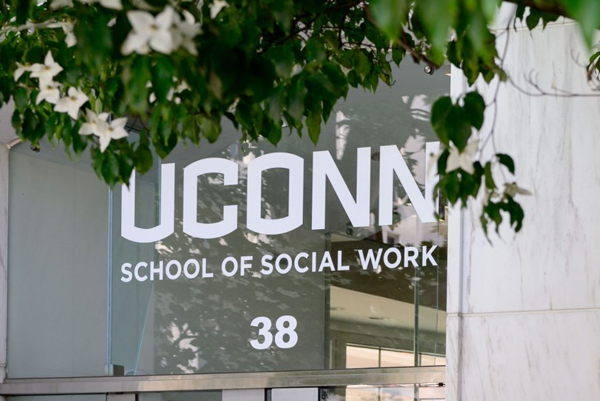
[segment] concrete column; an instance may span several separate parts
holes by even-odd
[[[497,114],[494,140],[489,140],[486,153],[499,152],[513,156],[517,168],[515,181],[533,192],[533,196],[519,198],[526,215],[523,231],[515,235],[507,225],[501,228],[500,237],[491,231],[489,243],[479,224],[480,205],[475,203],[465,212],[454,215],[451,230],[458,230],[459,244],[450,244],[448,287],[449,292],[447,332],[448,388],[447,399],[451,401],[558,400],[596,400],[600,399],[600,237],[600,134],[600,97],[580,97],[528,96],[522,91],[535,92],[534,82],[547,92],[564,91],[575,94],[592,94],[582,64],[586,63],[588,53],[582,45],[578,27],[569,21],[560,21],[542,30],[541,26],[530,33],[527,29],[505,30],[498,39],[499,54],[506,52],[504,66],[514,83],[503,84],[496,99],[497,109],[488,106],[482,140],[489,134],[495,110]],[[489,105],[494,101],[495,87],[480,84]],[[452,93],[457,95],[464,92],[466,84],[453,77]]]
[[[9,184],[8,180],[9,174],[9,150],[4,144],[0,142],[0,383],[4,380],[6,376],[7,334],[7,276],[8,230],[8,192]]]

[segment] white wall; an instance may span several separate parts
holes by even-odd
[[[504,84],[499,91],[495,150],[513,155],[517,168],[517,181],[524,187],[533,191],[534,196],[519,198],[527,215],[522,233],[514,235],[503,226],[500,239],[493,234],[491,246],[481,231],[476,204],[462,214],[454,212],[450,250],[448,337],[448,401],[561,400],[600,400],[600,200],[600,97],[555,98],[526,96],[509,84]],[[584,63],[587,57],[576,26],[567,21],[532,32],[522,29],[503,34],[499,43],[500,53],[509,39],[505,68],[519,86],[530,91],[536,90],[526,81],[532,70],[539,85],[551,93],[554,87],[578,93],[590,93],[583,68],[574,59]],[[461,77],[453,77],[452,93],[457,96],[467,87]],[[488,103],[493,99],[494,87],[488,89]],[[493,113],[485,117],[490,123]]]

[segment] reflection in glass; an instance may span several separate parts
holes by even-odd
[[[448,90],[449,83],[444,75],[426,76],[419,68],[406,65],[395,73],[398,82],[392,89],[381,88],[376,96],[353,90],[345,102],[338,105],[330,121],[323,126],[320,141],[314,146],[308,136],[286,135],[276,147],[265,140],[252,143],[240,143],[239,133],[224,121],[222,137],[214,145],[203,144],[198,148],[177,148],[164,163],[175,163],[175,233],[155,243],[137,244],[120,236],[121,188],[114,190],[112,222],[112,267],[111,364],[123,366],[127,375],[356,368],[440,364],[445,353],[447,223],[441,206],[439,222],[423,224],[402,187],[396,179],[394,222],[388,226],[378,225],[378,207],[379,147],[385,145],[396,145],[400,150],[419,188],[424,192],[426,177],[426,142],[436,141],[428,117],[431,99]],[[303,225],[282,235],[260,235],[246,227],[247,167],[258,157],[275,152],[288,152],[304,159]],[[314,151],[329,151],[352,195],[356,198],[357,148],[370,147],[371,175],[370,201],[371,223],[365,227],[353,227],[333,188],[327,183],[325,230],[311,230],[312,159]],[[237,205],[238,228],[223,237],[205,240],[189,236],[183,232],[183,168],[198,160],[210,157],[231,160],[239,167],[238,185],[223,185],[223,175],[209,174],[198,177],[197,219],[201,224],[222,220],[224,205]],[[122,265],[142,262],[156,266],[176,260],[182,264],[189,259],[206,260],[211,277],[186,278],[122,282]],[[375,268],[362,269],[359,253],[397,248],[402,253],[409,246],[435,248],[433,256],[438,266],[392,268],[382,261]],[[160,167],[158,161],[153,172],[137,179],[135,220],[138,227],[154,227],[160,220]],[[288,171],[280,168],[264,171],[262,185],[262,217],[272,219],[288,216]],[[293,269],[287,274],[261,272],[260,262],[265,255],[275,259],[284,253],[293,257],[304,252],[319,262],[328,251],[335,265],[349,266],[347,272],[326,268],[321,272],[301,273]],[[277,320],[291,315],[297,323],[294,332],[298,340],[293,348],[277,347]],[[228,278],[221,274],[221,262],[231,257],[239,261],[243,257],[252,258],[252,269]],[[269,335],[273,344],[263,349],[252,348],[250,340],[268,341]],[[272,325],[265,335],[261,330],[266,326],[251,326],[259,316]]]
[[[321,389],[320,394],[320,399],[324,401],[435,401],[445,401],[445,388],[434,385],[425,385],[423,386],[390,386],[386,387],[380,386],[352,386],[333,388]]]
[[[137,396],[138,401],[222,401],[222,393],[219,391],[204,391],[202,392],[171,392],[149,393],[141,393]]]

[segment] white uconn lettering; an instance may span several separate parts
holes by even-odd
[[[304,160],[296,155],[280,152],[261,156],[251,161],[248,167],[247,212],[247,228],[261,234],[272,235],[283,234],[301,226],[303,222],[304,174]],[[330,153],[326,151],[313,152],[312,195],[312,230],[324,229],[326,212],[326,185],[327,179],[354,227],[368,226],[370,218],[371,148],[357,148],[356,199],[352,195]],[[238,185],[238,164],[229,160],[217,158],[207,158],[195,162],[184,168],[183,193],[183,231],[190,236],[205,239],[217,238],[233,232],[238,226],[238,205],[223,205],[223,217],[221,221],[212,223],[199,223],[197,219],[198,177],[205,174],[223,174],[223,186]],[[419,188],[397,146],[392,145],[380,147],[379,195],[379,225],[392,225],[394,202],[394,177],[398,178],[422,223],[436,222],[433,189],[437,182],[437,175],[427,174],[424,196]],[[149,243],[161,240],[174,233],[175,200],[175,165],[171,163],[161,165],[160,208],[160,223],[152,228],[140,228],[135,225],[135,172],[131,175],[129,188],[123,185],[121,211],[121,236],[136,243]],[[276,219],[266,219],[262,217],[262,176],[264,171],[277,168],[289,170],[288,191],[288,216]],[[439,150],[439,142],[426,144],[427,159]]]

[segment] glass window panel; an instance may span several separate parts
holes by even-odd
[[[445,401],[445,388],[441,387],[391,386],[348,386],[342,387],[321,389],[320,399],[324,401],[435,401]]]
[[[395,179],[392,194],[394,209],[392,225],[378,224],[381,146],[391,145],[400,151],[422,195],[426,184],[426,144],[436,140],[427,117],[433,97],[449,91],[449,80],[444,74],[425,75],[420,67],[407,64],[395,72],[396,84],[392,88],[380,87],[376,96],[352,89],[346,101],[337,105],[316,146],[307,136],[285,135],[277,147],[264,140],[254,143],[240,143],[240,134],[224,120],[222,136],[215,144],[186,149],[179,147],[163,163],[167,171],[174,164],[174,233],[156,240],[142,242],[124,238],[121,231],[123,195],[121,188],[114,190],[112,222],[112,279],[111,364],[123,366],[127,375],[354,368],[379,365],[383,349],[444,355],[445,351],[445,309],[447,225],[443,207],[440,220],[423,224],[399,179]],[[353,222],[340,200],[339,191],[327,179],[324,193],[313,201],[313,172],[313,161],[317,151],[324,151],[339,171],[352,202],[356,202],[357,182],[368,182],[368,221],[363,224]],[[141,228],[152,228],[164,221],[162,168],[157,162],[153,172],[136,180],[134,224]],[[192,163],[210,158],[231,164],[238,177],[226,186],[223,174],[202,174],[197,179],[197,207],[184,218],[184,199],[193,199],[192,187],[184,186],[184,170]],[[268,222],[302,210],[300,226],[281,234],[261,234],[248,227],[248,192],[260,188],[260,216]],[[304,165],[291,182],[289,170],[281,168],[266,169],[260,182],[248,185],[248,171],[259,157],[284,152],[286,160],[298,156]],[[205,239],[191,233],[183,224],[197,223],[208,224],[224,220],[224,206],[235,207],[235,229],[227,234]],[[361,344],[376,349],[377,363],[353,353],[351,345]],[[410,356],[385,353],[385,366],[407,366]],[[312,219],[321,201],[325,206],[324,229],[312,229]],[[360,148],[366,148],[370,174],[356,174],[366,169],[357,162]],[[364,266],[367,252],[390,254],[371,266]],[[435,251],[429,253],[438,266],[422,266],[426,247]],[[199,275],[188,279],[183,272],[186,263]],[[289,197],[302,200],[301,206],[289,207]],[[232,270],[237,263],[237,272],[228,277],[222,267]],[[241,274],[242,259],[250,266]],[[404,259],[396,267],[397,253]],[[294,187],[301,195],[289,191]]]
[[[12,396],[6,397],[6,401],[106,401],[106,394],[87,394],[85,395],[47,395],[25,396]]]
[[[347,346],[346,351],[346,368],[352,369],[353,368],[372,368],[379,367],[379,349],[375,348],[369,348],[353,346]]]
[[[137,396],[139,401],[222,401],[222,391],[203,391],[201,392],[171,392],[149,393],[141,393]]]
[[[54,151],[49,143],[42,143],[40,153],[31,152],[29,145],[22,144],[10,151],[8,286],[8,375],[12,378],[104,375],[106,362],[107,288],[109,192],[91,169],[89,159],[84,156],[78,164],[70,160],[62,148]]]
[[[410,366],[414,366],[414,353],[410,352],[396,351],[382,349],[381,352],[381,360],[380,367],[395,367]]]

